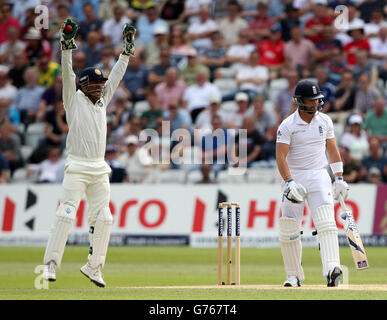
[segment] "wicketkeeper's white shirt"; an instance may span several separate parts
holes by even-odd
[[[326,140],[329,139],[334,138],[334,128],[333,123],[329,116],[321,112],[317,112],[310,123],[303,121],[300,116],[298,110],[297,110],[284,120],[280,125],[277,132],[277,143],[284,143],[290,145],[290,149],[286,160],[290,170],[311,170],[322,169],[326,167],[328,163],[326,155]]]

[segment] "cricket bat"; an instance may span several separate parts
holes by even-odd
[[[369,266],[367,258],[363,244],[359,233],[358,228],[353,216],[352,211],[347,208],[345,204],[344,200],[341,195],[339,199],[340,201],[341,207],[344,212],[341,213],[341,218],[343,222],[344,228],[350,249],[355,263],[356,269],[360,270],[368,268]]]

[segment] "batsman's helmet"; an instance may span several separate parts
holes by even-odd
[[[315,111],[306,108],[309,107],[305,104],[304,100],[319,100],[319,103],[317,109],[319,112],[322,108],[324,103],[323,100],[324,96],[321,92],[318,84],[311,80],[303,79],[305,80],[300,80],[296,86],[294,95],[293,97],[296,104],[298,105],[299,109],[308,113],[315,113]]]

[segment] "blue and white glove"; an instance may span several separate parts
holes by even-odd
[[[292,179],[290,179],[286,181],[286,186],[283,195],[290,201],[294,203],[302,203],[304,200],[306,196],[307,192],[305,188],[300,184],[298,184]]]
[[[125,54],[133,56],[135,56],[135,45],[134,41],[136,32],[136,28],[131,25],[128,23],[127,23],[124,28],[123,32],[124,50]]]
[[[334,182],[333,185],[333,196],[334,200],[339,200],[339,199],[340,194],[345,201],[348,197],[349,188],[348,184],[344,181],[343,177],[336,177]]]

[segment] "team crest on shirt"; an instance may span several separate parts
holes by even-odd
[[[323,136],[323,130],[322,126],[319,126],[319,132],[320,136]]]
[[[96,104],[97,104],[98,107],[102,108],[103,106],[103,102],[100,100],[98,100]]]

